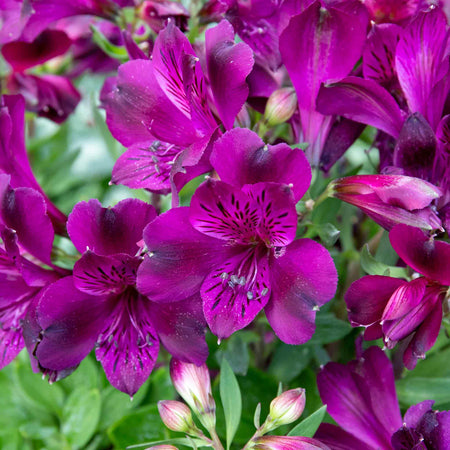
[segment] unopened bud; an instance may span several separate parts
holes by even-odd
[[[215,427],[215,403],[212,396],[209,372],[206,364],[197,367],[195,364],[185,363],[174,358],[172,358],[170,365],[170,372],[172,381],[175,389],[197,415],[204,426],[208,429]]]
[[[291,118],[297,107],[297,98],[295,90],[289,87],[281,88],[273,92],[270,96],[267,102],[264,115],[265,120],[269,126],[274,126],[285,122]]]
[[[188,433],[195,428],[190,409],[182,402],[170,400],[158,401],[158,407],[159,413],[164,424],[171,430],[179,432]]]
[[[304,450],[330,450],[329,447],[315,439],[305,437],[289,436],[263,436],[265,437],[260,437],[253,440],[248,448],[256,450],[285,450],[289,449]]]
[[[277,426],[289,424],[297,420],[303,412],[305,405],[305,390],[301,388],[287,390],[274,399],[272,401],[270,405],[270,417],[272,421],[277,423]]]
[[[158,445],[146,448],[145,450],[178,450],[178,448],[174,446],[165,444],[161,445]]]

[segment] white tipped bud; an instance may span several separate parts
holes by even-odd
[[[209,372],[206,364],[199,366],[193,364],[185,363],[174,358],[172,358],[170,365],[170,371],[172,382],[175,388],[180,395],[197,415],[204,426],[208,429],[215,426],[215,402],[211,390],[211,386]]]
[[[182,402],[170,400],[166,400],[158,402],[158,410],[162,420],[166,427],[174,431],[181,432],[189,434],[192,430],[196,428],[192,418],[190,409]]]
[[[264,115],[265,120],[269,126],[274,126],[285,122],[291,118],[297,107],[297,97],[294,89],[289,87],[281,88],[273,92],[270,96],[267,102]]]

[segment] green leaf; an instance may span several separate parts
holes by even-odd
[[[258,403],[258,404],[255,410],[254,419],[254,425],[257,430],[260,426],[260,421],[261,407],[261,403]]]
[[[166,429],[160,418],[158,410],[156,405],[152,405],[137,409],[132,413],[124,417],[108,429],[108,435],[113,443],[115,448],[120,449],[124,449],[129,446],[139,444],[150,441],[158,441],[166,438]]]
[[[125,48],[125,47],[116,46],[109,41],[95,26],[91,25],[92,37],[93,41],[109,56],[113,58],[117,59],[122,62],[125,62],[129,60],[129,56]]]
[[[229,364],[224,357],[221,364],[220,383],[220,396],[224,410],[226,427],[226,432],[227,450],[229,449],[233,438],[239,425],[242,409],[242,400],[239,386],[235,376]]]
[[[34,408],[51,412],[59,416],[61,415],[63,402],[64,402],[64,394],[62,388],[56,384],[49,385],[47,381],[42,379],[42,375],[33,373],[28,365],[20,364],[15,364],[15,372],[17,383],[26,399],[32,402]]]
[[[91,438],[95,432],[100,418],[101,406],[100,394],[98,389],[87,390],[86,388],[78,388],[72,392],[64,406],[61,429],[67,440],[74,448],[82,448]]]
[[[324,224],[317,224],[315,227],[318,234],[322,242],[328,247],[333,246],[337,241],[341,232],[331,223],[326,223]]]
[[[401,404],[407,406],[421,402],[425,400],[435,400],[435,408],[440,405],[450,401],[450,378],[439,378],[419,377],[411,378],[409,377],[406,379],[397,380],[396,385],[397,395]]]
[[[272,360],[267,371],[276,377],[276,379],[282,382],[287,383],[293,379],[302,372],[303,369],[308,365],[311,360],[312,356],[311,348],[306,346],[296,346],[280,343],[273,354]]]
[[[365,244],[361,252],[361,265],[363,269],[367,274],[372,275],[381,275],[390,276],[398,278],[407,278],[407,272],[405,268],[389,266],[376,260],[370,253],[369,249],[368,244]]]
[[[288,436],[299,436],[308,437],[312,438],[321,424],[326,412],[327,407],[324,405],[293,428],[288,434]]]
[[[328,344],[339,340],[351,332],[352,328],[349,323],[336,318],[332,313],[324,312],[319,312],[316,317],[316,329],[314,334],[310,341],[309,341],[304,345],[323,344]]]
[[[249,366],[250,358],[248,348],[248,344],[244,341],[239,333],[235,333],[226,341],[226,350],[220,350],[216,353],[216,357],[219,363],[221,362],[222,358],[226,358],[232,369],[234,373],[241,375],[246,375]]]

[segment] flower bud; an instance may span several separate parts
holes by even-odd
[[[274,91],[270,96],[267,102],[264,115],[265,120],[269,126],[274,126],[285,122],[291,118],[297,107],[297,98],[294,88],[286,87]]]
[[[190,409],[185,404],[178,401],[166,400],[158,402],[158,410],[164,424],[171,430],[179,432],[188,433],[195,428]]]
[[[250,449],[259,450],[330,450],[329,447],[315,439],[305,437],[289,436],[264,436],[255,439],[249,447]]]
[[[209,372],[206,364],[197,367],[195,364],[185,363],[172,357],[170,365],[170,372],[172,381],[175,388],[180,395],[197,415],[204,426],[209,429],[215,426],[215,403],[212,396]]]
[[[357,175],[334,180],[329,186],[329,195],[338,198],[359,208],[381,226],[389,230],[396,224],[401,223],[426,230],[441,229],[441,222],[434,211],[431,203],[442,195],[441,190],[432,184],[418,178],[401,175]]]
[[[305,406],[305,390],[301,388],[287,390],[274,399],[272,401],[270,405],[270,418],[277,423],[277,426],[289,424],[297,420],[301,415]]]
[[[174,446],[165,444],[161,444],[163,445],[158,445],[146,448],[145,450],[178,450],[178,448]]]

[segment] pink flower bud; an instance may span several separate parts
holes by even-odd
[[[145,450],[178,450],[178,448],[174,446],[165,444],[161,445],[158,445],[146,448]]]
[[[206,364],[197,367],[195,364],[185,363],[172,357],[170,365],[170,372],[172,381],[175,388],[180,395],[198,416],[203,425],[207,428],[215,425],[215,403],[212,396],[209,372]]]
[[[174,431],[188,433],[195,428],[190,409],[185,404],[178,401],[166,400],[158,402],[158,408],[160,416],[166,427]]]
[[[274,126],[285,122],[291,118],[297,107],[297,97],[294,89],[289,87],[281,88],[273,92],[270,96],[267,102],[264,115],[266,121],[269,126]]]
[[[282,394],[271,401],[270,408],[270,419],[279,426],[292,423],[300,417],[305,407],[305,390],[301,388],[292,389],[282,393]]]
[[[442,195],[441,189],[421,179],[402,175],[357,175],[334,180],[329,186],[330,195],[356,206],[383,227],[389,230],[396,224],[401,223],[426,230],[441,229],[441,223],[433,209],[431,203]]]
[[[292,436],[264,436],[255,439],[252,446],[248,448],[256,450],[330,450],[328,446],[316,440],[311,438]]]

